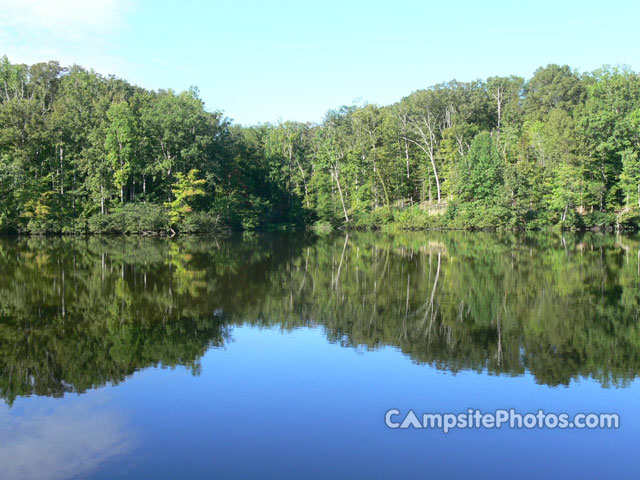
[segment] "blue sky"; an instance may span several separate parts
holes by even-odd
[[[11,61],[30,63],[54,58],[66,65],[76,63],[108,75],[112,73],[147,88],[172,88],[178,90],[197,85],[208,109],[218,109],[242,124],[282,120],[319,121],[327,110],[351,102],[389,104],[417,89],[454,78],[463,81],[495,75],[517,74],[528,78],[538,66],[554,63],[566,64],[585,72],[606,64],[625,64],[636,70],[640,69],[640,5],[637,1],[462,1],[399,0],[391,1],[231,1],[63,0],[0,0],[0,55],[5,52]]]

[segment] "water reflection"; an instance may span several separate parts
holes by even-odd
[[[89,404],[67,403],[55,404],[50,408],[27,406],[18,412],[0,408],[0,438],[2,438],[0,452],[0,462],[3,478],[38,480],[44,479],[51,480],[73,478],[93,472],[110,457],[129,453],[135,446],[135,439],[128,433],[122,418],[95,401]]]
[[[58,396],[121,381],[137,370],[150,366],[187,365],[196,375],[200,369],[199,360],[210,347],[223,346],[233,325],[248,324],[290,328],[322,324],[328,339],[346,346],[396,346],[416,361],[454,372],[471,369],[497,374],[519,375],[529,370],[540,384],[559,385],[581,376],[595,378],[604,385],[624,386],[637,375],[640,364],[640,334],[638,323],[640,288],[640,245],[638,238],[612,235],[494,234],[453,232],[392,235],[362,233],[315,238],[310,236],[183,237],[175,240],[119,237],[0,239],[0,395],[10,404],[17,396],[36,395]]]

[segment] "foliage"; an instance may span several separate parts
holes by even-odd
[[[104,215],[100,214],[96,214],[89,218],[88,223],[88,228],[91,233],[132,233],[161,232],[169,230],[170,219],[165,209],[158,205],[143,203],[129,203],[124,206],[116,209],[112,212]]]
[[[3,57],[0,63],[0,232],[55,233],[162,231],[199,231],[211,229],[300,229],[318,224],[336,228],[377,229],[392,225],[399,228],[505,228],[534,229],[552,227],[570,229],[636,226],[634,209],[640,207],[640,76],[626,67],[605,67],[583,75],[566,66],[550,65],[537,69],[529,80],[512,76],[466,82],[450,81],[416,91],[388,107],[369,104],[345,106],[328,111],[321,124],[282,122],[244,127],[233,124],[219,112],[206,110],[196,87],[184,92],[144,90],[115,77],[105,77],[77,66],[65,68],[54,62],[16,66]],[[133,214],[137,204],[150,205],[148,222]]]
[[[179,172],[176,175],[176,180],[171,190],[175,198],[173,201],[167,203],[166,206],[169,207],[169,216],[171,224],[176,226],[184,222],[191,212],[193,212],[192,204],[198,196],[205,196],[205,191],[200,187],[206,184],[206,180],[196,178],[200,172],[196,169],[192,169],[185,175]]]

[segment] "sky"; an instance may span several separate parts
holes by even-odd
[[[513,74],[529,78],[538,67],[551,63],[566,64],[585,73],[606,64],[621,64],[640,71],[640,3],[636,0],[443,1],[417,0],[232,1],[96,0],[0,0],[0,55],[6,54],[11,62],[32,64],[39,61],[58,60],[64,65],[78,64],[106,75],[113,74],[145,88],[182,90],[197,86],[208,110],[220,110],[237,123],[248,124],[285,120],[319,122],[327,110],[351,103],[388,105],[418,89],[449,80],[469,81],[490,76]]]

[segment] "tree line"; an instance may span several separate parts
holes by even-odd
[[[247,126],[235,125],[219,111],[207,111],[196,87],[180,93],[169,90],[150,91],[76,66],[65,68],[54,62],[27,65],[13,64],[4,56],[0,61],[0,231],[42,233],[208,231],[227,229],[335,227],[374,229],[392,226],[408,229],[449,228],[636,228],[640,223],[640,76],[626,67],[606,67],[584,74],[565,66],[553,65],[538,69],[529,80],[513,76],[466,82],[451,81],[417,91],[389,106],[353,105],[329,111],[320,124],[293,122]]]

